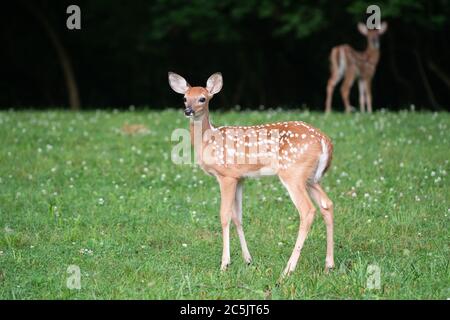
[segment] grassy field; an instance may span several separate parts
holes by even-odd
[[[276,283],[291,253],[297,234],[299,217],[285,190],[276,177],[246,181],[244,188],[244,224],[248,245],[255,261],[249,267],[244,264],[234,226],[231,231],[231,267],[224,273],[219,272],[222,244],[219,217],[219,191],[216,181],[193,165],[174,165],[170,159],[171,149],[176,143],[169,139],[174,128],[188,128],[188,122],[179,111],[159,112],[0,112],[0,123],[0,298],[5,299],[169,299],[238,299],[414,299],[419,298],[446,299],[450,297],[449,254],[449,228],[450,200],[449,183],[450,117],[449,113],[383,112],[371,116],[334,114],[326,117],[319,113],[274,111],[213,113],[213,122],[217,124],[252,124],[282,120],[305,120],[326,132],[336,142],[333,164],[322,183],[335,203],[336,269],[328,275],[323,272],[325,255],[325,224],[318,213],[303,250],[296,272],[278,287]],[[69,290],[66,285],[69,265],[78,265],[81,271],[81,290]],[[121,130],[125,123],[146,125],[149,129],[148,134],[124,135]],[[367,283],[372,281],[372,267],[380,271],[380,287],[371,288]]]

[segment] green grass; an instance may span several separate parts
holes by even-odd
[[[219,217],[219,193],[216,181],[194,165],[174,165],[169,158],[174,143],[169,139],[174,128],[189,128],[180,110],[160,112],[0,112],[0,136],[3,144],[0,150],[0,298],[7,299],[169,299],[266,299],[446,299],[450,297],[449,256],[449,231],[450,200],[449,183],[450,117],[448,113],[380,112],[372,116],[333,114],[327,117],[319,113],[297,112],[248,112],[212,113],[215,124],[254,124],[279,120],[304,120],[323,130],[335,141],[335,152],[332,167],[322,182],[335,204],[335,250],[336,270],[327,275],[323,272],[325,255],[325,227],[319,213],[306,242],[296,272],[280,285],[276,283],[291,253],[297,234],[299,216],[277,177],[246,181],[244,188],[244,226],[253,264],[247,267],[242,260],[237,236],[233,226],[231,242],[232,264],[226,273],[219,272],[222,244]],[[69,290],[66,286],[68,265],[81,267],[81,290]],[[120,130],[125,122],[146,124],[151,132],[141,135],[123,135]],[[381,272],[381,289],[368,289],[368,265],[377,265]]]

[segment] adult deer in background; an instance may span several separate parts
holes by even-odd
[[[252,259],[248,249],[242,225],[242,180],[247,177],[257,177],[276,174],[288,191],[293,202],[299,212],[301,221],[295,247],[284,271],[284,276],[294,271],[303,245],[315,216],[315,209],[312,200],[318,205],[325,221],[327,233],[326,270],[334,267],[333,246],[333,204],[320,185],[320,180],[330,165],[332,156],[333,146],[330,139],[317,129],[301,121],[282,122],[252,126],[231,126],[215,127],[211,124],[209,116],[209,100],[222,89],[223,80],[220,73],[213,74],[207,81],[207,87],[191,87],[184,78],[174,73],[169,73],[169,84],[174,91],[184,96],[185,114],[190,120],[191,142],[193,143],[197,162],[206,173],[216,177],[220,187],[221,203],[220,208],[223,242],[221,270],[225,270],[230,262],[230,249],[229,230],[231,220],[236,225],[244,260],[249,264]]]
[[[327,88],[327,94],[325,112],[331,112],[333,91],[337,83],[344,78],[341,88],[341,94],[345,107],[345,112],[350,113],[352,108],[349,99],[350,91],[355,79],[358,78],[359,100],[361,113],[365,111],[365,105],[367,105],[367,112],[372,113],[372,100],[371,85],[372,79],[375,73],[380,56],[379,47],[379,38],[387,29],[387,23],[383,21],[379,29],[370,30],[362,23],[358,23],[358,31],[367,38],[367,47],[365,51],[361,52],[355,50],[350,46],[346,44],[337,46],[332,49],[330,56],[331,75],[328,81]]]

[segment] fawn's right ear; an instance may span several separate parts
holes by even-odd
[[[186,92],[190,87],[190,86],[185,79],[181,76],[175,73],[171,72],[168,73],[169,84],[172,89],[176,92],[180,94],[185,94]]]
[[[359,32],[365,36],[367,36],[368,32],[368,30],[365,24],[360,22],[358,24],[358,28]]]

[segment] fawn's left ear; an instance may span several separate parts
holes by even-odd
[[[388,29],[388,25],[387,22],[382,22],[380,26],[379,33],[380,35],[384,34],[387,30]]]
[[[223,81],[222,74],[218,72],[219,73],[215,73],[208,78],[206,88],[211,95],[213,95],[221,91],[223,85]]]

